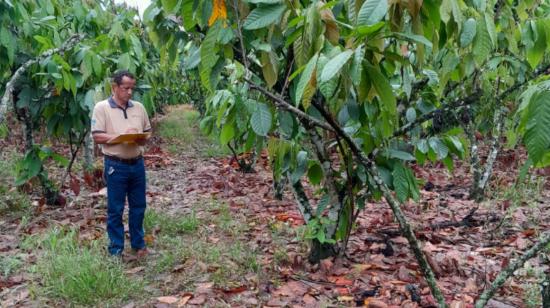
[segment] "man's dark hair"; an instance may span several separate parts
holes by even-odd
[[[127,77],[131,79],[135,80],[135,76],[127,70],[122,70],[115,72],[112,76],[112,81],[118,85],[121,85],[123,77]]]

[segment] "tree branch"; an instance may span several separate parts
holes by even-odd
[[[327,115],[325,110],[319,106],[316,106],[334,130],[348,145],[361,164],[365,166],[369,174],[374,180],[378,189],[380,189],[398,221],[401,231],[408,241],[411,249],[416,258],[434,297],[438,302],[441,307],[446,307],[445,300],[437,284],[434,273],[423,252],[422,251],[414,233],[405,216],[400,207],[399,203],[395,198],[391,191],[383,181],[376,165],[364,153],[355,142],[331,117]],[[314,99],[311,104],[317,105]]]
[[[541,236],[539,241],[527,251],[518,259],[515,262],[511,263],[504,269],[499,273],[489,288],[484,291],[480,296],[478,300],[475,305],[476,308],[480,308],[484,307],[487,303],[493,296],[496,292],[517,269],[521,267],[527,261],[532,258],[540,251],[546,247],[550,242],[550,233],[546,233]]]
[[[293,113],[301,119],[304,119],[310,122],[314,125],[321,128],[326,129],[324,130],[334,131],[332,127],[326,123],[318,120],[307,114],[301,110],[295,107],[280,97],[272,93],[266,89],[250,80],[245,77],[245,81],[250,84],[251,88],[260,92],[273,101],[278,108],[289,111]]]
[[[340,136],[348,145],[361,164],[365,166],[370,176],[374,179],[377,186],[382,192],[386,200],[389,204],[395,216],[398,221],[403,234],[407,239],[412,250],[419,264],[433,295],[436,299],[441,307],[446,307],[445,300],[438,286],[432,269],[423,253],[410,225],[408,223],[405,216],[401,210],[399,202],[395,198],[390,190],[380,177],[380,174],[376,166],[365,154],[348,134],[329,116],[323,115],[323,108],[316,107],[321,113],[328,123],[322,122],[308,115],[262,87],[247,79],[244,80],[251,85],[251,88],[259,91],[273,101],[277,107],[291,112],[301,118],[309,120],[313,124],[324,129],[334,132]],[[315,104],[315,100],[311,103]]]
[[[84,133],[82,135],[79,141],[75,150],[71,150],[71,159],[64,176],[59,187],[62,188],[64,185],[68,176],[71,174],[71,170],[78,153],[88,133],[88,129],[86,129]],[[71,148],[72,146],[72,142],[70,142],[71,144]]]
[[[401,127],[394,132],[393,137],[397,137],[401,136],[415,128],[418,125],[433,118],[435,112],[439,110],[446,111],[458,108],[464,106],[468,106],[473,104],[477,102],[482,95],[482,90],[478,89],[471,94],[465,98],[461,98],[447,104],[441,108],[435,110],[431,112],[424,114],[416,119],[415,121],[406,124]],[[533,80],[541,76],[541,75],[550,73],[550,63],[534,71],[533,75],[529,78],[527,78],[522,82],[515,84],[501,93],[495,100],[500,101],[504,99],[513,92]]]
[[[5,91],[1,101],[0,102],[0,125],[4,120],[5,116],[8,107],[8,103],[13,100],[13,93],[17,82],[30,66],[42,60],[55,54],[62,53],[72,48],[79,42],[84,38],[85,34],[75,34],[69,38],[61,47],[48,50],[40,55],[33,59],[29,60],[19,67],[7,83]]]

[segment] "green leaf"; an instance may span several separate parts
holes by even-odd
[[[168,13],[172,13],[175,9],[177,6],[179,1],[177,0],[161,0],[162,5],[164,10]]]
[[[382,103],[381,109],[384,123],[382,123],[384,129],[383,132],[384,136],[389,136],[393,133],[393,129],[397,123],[397,114],[396,99],[389,81],[378,69],[371,65],[366,65],[365,68],[368,75]]]
[[[543,58],[546,47],[546,31],[543,22],[537,22],[531,21],[530,26],[535,38],[534,45],[530,46],[527,46],[527,60],[533,69],[536,68]]]
[[[278,77],[278,60],[276,54],[273,52],[261,52],[261,58],[262,70],[264,79],[270,89],[277,81]]]
[[[251,30],[263,28],[272,24],[279,20],[282,14],[286,9],[286,5],[282,4],[278,4],[274,5],[270,5],[262,6],[256,8],[249,14],[245,20],[243,25],[244,29]]]
[[[9,63],[12,64],[14,60],[15,57],[16,41],[12,34],[8,29],[7,27],[0,27],[0,45],[3,45],[7,50]]]
[[[479,12],[485,12],[486,8],[486,0],[473,0],[473,3],[476,8]]]
[[[58,163],[63,167],[67,167],[69,164],[69,160],[65,157],[59,154],[55,153],[51,153],[50,156],[52,159]]]
[[[460,38],[460,45],[461,47],[465,47],[472,43],[473,40],[476,34],[476,24],[477,24],[474,18],[470,18],[465,21],[463,26],[462,31]]]
[[[318,54],[314,54],[316,55],[310,59],[305,68],[301,74],[297,85],[296,92],[296,101],[295,99],[296,104],[300,104],[302,101],[303,95],[306,88],[312,84],[312,78],[315,78],[315,73],[317,64]]]
[[[328,194],[324,194],[319,201],[316,211],[316,216],[319,217],[321,216],[324,210],[330,203],[330,195]]]
[[[258,103],[256,109],[252,115],[250,119],[250,123],[253,130],[257,135],[262,136],[267,136],[271,128],[272,124],[272,117],[270,109],[267,105],[262,103]]]
[[[95,55],[92,59],[93,59],[92,62],[93,69],[97,77],[102,77],[102,63],[101,59],[99,55]]]
[[[202,84],[209,90],[212,91],[213,84],[211,78],[211,73],[218,60],[217,50],[218,50],[216,43],[220,30],[220,22],[216,22],[213,27],[210,28],[204,40],[201,45],[200,49],[200,53],[201,57],[199,67],[199,72]]]
[[[331,79],[337,74],[350,58],[353,54],[353,50],[347,50],[330,59],[328,63],[324,66],[321,76],[320,82],[325,82]]]
[[[531,161],[536,165],[542,158],[550,146],[550,90],[544,90],[533,95],[529,104],[528,109],[529,118],[528,119],[524,136],[524,141]]]
[[[358,14],[357,19],[357,25],[372,25],[380,21],[384,18],[387,13],[388,9],[388,0],[366,0],[361,7]]]
[[[181,16],[183,20],[183,25],[186,30],[190,30],[195,26],[196,22],[194,18],[194,13],[193,6],[195,1],[193,0],[183,0],[181,8]]]
[[[323,172],[321,166],[316,162],[309,167],[308,172],[308,177],[310,181],[313,185],[319,185],[321,181],[323,176]]]
[[[424,45],[429,48],[432,48],[432,42],[431,42],[425,37],[421,35],[412,34],[404,33],[395,33],[395,35],[403,39],[417,43],[423,44]]]
[[[37,35],[36,34],[33,38],[41,44],[43,45],[43,48],[48,49],[52,48],[53,45],[50,39],[49,38]]]
[[[354,55],[353,62],[350,73],[350,76],[354,85],[357,87],[360,85],[363,66],[362,63],[365,53],[365,46],[362,44],[355,50]]]
[[[520,169],[520,171],[518,175],[518,180],[519,182],[523,182],[529,172],[530,167],[533,165],[531,158],[528,158],[524,164]]]
[[[213,27],[210,28],[204,40],[201,45],[201,64],[205,66],[203,67],[210,68],[214,67],[219,57],[216,55],[217,49],[216,43],[221,27],[219,23],[220,22],[216,22]]]
[[[42,168],[42,162],[38,156],[37,157],[36,152],[28,152],[24,159],[21,163],[22,163],[21,169],[25,171],[20,176],[25,178],[26,179],[22,184],[33,177],[39,174],[39,173]]]
[[[486,23],[482,22],[478,22],[477,25],[476,34],[473,45],[473,52],[475,60],[478,65],[482,64],[489,55],[492,49],[492,42],[486,26]]]
[[[494,16],[491,14],[487,14],[487,13],[483,15],[485,15],[485,19],[486,27],[488,33],[491,40],[492,45],[493,49],[497,44],[497,35],[495,26],[494,21]]]
[[[131,63],[130,55],[127,53],[123,53],[125,54],[120,55],[117,61],[119,70],[120,69],[129,69],[130,67],[130,61]]]
[[[429,144],[431,149],[436,153],[438,159],[440,160],[444,158],[448,155],[449,151],[448,147],[438,138],[434,137],[430,137],[428,141]]]
[[[399,163],[394,165],[393,174],[393,184],[396,196],[401,203],[403,203],[409,199],[410,197],[418,201],[420,194],[416,183],[416,179],[411,169],[408,168]]]
[[[407,152],[402,151],[393,149],[389,149],[388,152],[388,156],[391,158],[395,158],[406,161],[414,161],[415,159],[415,157],[411,154]]]
[[[409,107],[406,112],[406,118],[409,123],[411,123],[415,121],[417,116],[416,111],[413,107]]]
[[[144,22],[149,23],[147,22],[152,22],[157,15],[161,12],[161,9],[153,5],[149,5],[145,10],[143,14],[144,20]]]
[[[359,35],[363,36],[367,36],[369,35],[377,32],[385,26],[387,24],[383,21],[368,26],[367,25],[359,26],[356,29],[356,31]]]
[[[278,4],[282,2],[282,0],[245,0],[245,2],[255,4]]]
[[[235,130],[233,125],[231,124],[233,123],[226,123],[222,128],[220,135],[220,143],[224,145],[229,143],[229,141],[233,139],[235,135]]]

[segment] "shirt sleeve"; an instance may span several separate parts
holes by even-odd
[[[146,110],[143,106],[142,110],[144,115],[143,116],[143,132],[150,132],[151,130],[151,126],[150,121]]]
[[[91,122],[91,132],[92,134],[97,133],[106,133],[105,118],[105,113],[103,109],[102,108],[101,109],[99,104],[97,104],[94,108],[92,117]]]

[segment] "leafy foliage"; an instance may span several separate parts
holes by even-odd
[[[117,5],[110,1],[45,1],[0,1],[0,92],[18,68],[30,59],[34,59],[49,50],[62,46],[65,41],[77,34],[85,36],[77,46],[62,53],[55,53],[30,66],[15,86],[13,108],[19,119],[34,127],[45,127],[50,136],[72,144],[80,144],[90,127],[90,114],[96,102],[105,98],[111,93],[110,76],[117,69],[127,69],[137,76],[138,83],[134,99],[143,102],[148,112],[152,114],[166,104],[183,102],[188,99],[179,88],[178,78],[183,72],[177,62],[166,61],[168,57],[177,61],[176,48],[155,49],[150,42],[155,36],[155,31],[145,32],[145,27],[137,18],[137,10],[128,10],[124,5]],[[19,165],[18,185],[41,173],[43,158],[39,159],[36,150],[28,149],[26,157]],[[163,5],[167,9],[173,10],[178,1],[164,1]],[[58,158],[58,154],[50,153],[49,157]],[[163,27],[169,30],[175,23]]]
[[[464,126],[471,126],[486,132],[491,123],[483,118],[510,95],[518,93],[512,91],[495,101],[507,86],[519,88],[537,76],[533,70],[544,61],[548,21],[546,3],[447,0],[443,1],[387,1],[383,0],[316,2],[302,1],[290,4],[279,1],[227,1],[227,19],[208,25],[210,1],[204,0],[197,3],[198,9],[192,14],[184,9],[181,18],[193,16],[194,29],[189,29],[189,34],[202,39],[199,68],[201,80],[210,93],[201,127],[212,133],[220,132],[221,143],[234,142],[242,152],[267,147],[276,179],[289,175],[293,184],[307,178],[311,184],[319,186],[319,195],[329,196],[323,210],[313,215],[317,224],[311,226],[314,234],[311,238],[321,242],[318,232],[326,232],[325,239],[343,240],[351,230],[338,234],[335,229],[353,225],[342,217],[359,210],[363,200],[380,198],[384,193],[371,175],[358,160],[350,144],[320,130],[295,112],[288,112],[266,91],[249,91],[265,85],[265,90],[305,113],[308,117],[322,121],[334,120],[365,155],[372,155],[384,185],[392,189],[401,202],[419,197],[417,181],[407,165],[411,160],[420,163],[441,161],[452,170],[454,157],[465,158]],[[543,128],[546,111],[541,100],[532,106],[523,107],[527,132],[525,139],[530,154],[539,159],[547,149]],[[157,1],[148,10],[163,10]],[[537,119],[530,119],[532,110],[539,113]],[[274,101],[277,108],[266,107]],[[438,114],[451,119],[437,118]]]

